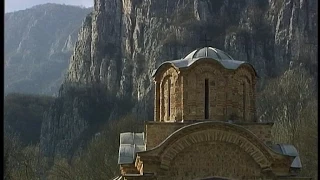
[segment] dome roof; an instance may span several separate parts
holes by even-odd
[[[254,67],[250,64],[244,61],[242,61],[234,60],[231,56],[224,52],[218,49],[210,47],[205,47],[193,51],[185,57],[182,59],[167,61],[163,62],[159,67],[152,72],[152,76],[154,77],[159,69],[165,64],[171,64],[175,66],[177,68],[185,68],[189,67],[194,63],[197,61],[207,58],[209,58],[220,63],[224,68],[229,69],[237,69],[240,65],[245,64],[246,64],[250,65],[253,69],[255,71]],[[256,72],[255,73],[257,76]]]
[[[205,48],[198,49],[193,51],[184,58],[185,59],[203,58],[206,57],[211,58],[217,60],[233,60],[233,58],[229,55],[223,51],[220,50],[216,48],[208,47],[203,47]]]

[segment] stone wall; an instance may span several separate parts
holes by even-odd
[[[157,146],[175,131],[185,126],[194,123],[190,121],[188,122],[183,122],[185,123],[180,122],[172,123],[165,123],[147,122],[146,125],[146,146],[147,150],[152,149],[152,148]],[[246,129],[250,131],[255,135],[263,142],[267,144],[267,143],[271,142],[271,135],[272,123],[255,123],[257,124],[249,123],[239,123],[239,125]]]
[[[180,71],[169,65],[164,67],[162,71],[158,72],[156,79],[155,104],[155,121],[171,122],[185,120],[201,120],[205,119],[205,80],[208,79],[209,91],[208,101],[209,109],[209,119],[224,121],[231,119],[244,122],[255,122],[255,89],[256,79],[254,71],[246,66],[245,65],[235,70],[226,69],[218,62],[211,59],[205,59],[196,62],[190,67]]]
[[[158,88],[156,88],[156,97],[159,96],[159,100],[156,99],[155,106],[156,121],[168,122],[177,120],[178,117],[181,117],[181,111],[179,116],[178,112],[180,112],[176,109],[180,109],[182,108],[178,107],[181,103],[181,99],[179,95],[181,92],[179,86],[180,88],[180,79],[178,76],[177,70],[176,69],[172,67],[168,67],[168,69],[159,75],[160,79],[155,81],[160,83],[159,84]]]
[[[164,180],[168,180],[172,179],[177,180],[190,180],[198,178],[202,178],[215,176],[222,177],[226,177],[234,179],[255,179],[261,177],[261,170],[258,164],[253,160],[251,156],[234,144],[225,143],[217,142],[207,143],[195,144],[179,153],[172,162],[171,167],[163,175],[159,175],[158,179]]]
[[[273,123],[259,123],[255,124],[239,124],[246,129],[247,129],[257,136],[261,141],[267,144],[272,143],[271,131],[273,124]]]
[[[233,179],[263,179],[267,180],[275,179],[279,176],[288,178],[291,174],[289,172],[289,168],[292,161],[292,157],[278,154],[260,142],[268,143],[271,139],[271,130],[273,123],[234,123],[234,125],[228,123],[207,121],[198,123],[196,119],[195,121],[179,122],[170,122],[166,123],[160,122],[148,122],[146,125],[146,137],[147,151],[138,153],[135,164],[141,175],[145,173],[149,175],[155,175],[157,179],[193,179],[211,177],[223,177]],[[289,177],[292,179],[307,179],[305,178]]]
[[[182,127],[186,125],[187,124],[181,123],[160,123],[148,122],[147,121],[145,130],[146,136],[146,149],[148,150],[153,148],[160,144],[160,143],[164,140],[172,133]]]
[[[205,119],[204,113],[205,95],[204,91],[205,89],[205,79],[208,79],[209,83],[209,119],[222,121],[226,121],[230,119],[246,122],[254,122],[255,108],[255,78],[253,72],[244,66],[234,70],[225,69],[221,64],[215,61],[209,59],[207,60],[197,61],[195,64],[183,72],[184,81],[183,82],[183,86],[184,100],[183,98],[184,110],[183,119],[186,120]]]

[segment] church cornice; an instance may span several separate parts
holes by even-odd
[[[178,71],[181,69],[187,69],[189,70],[196,66],[200,63],[206,62],[215,65],[219,65],[222,69],[234,71],[240,70],[244,68],[249,70],[251,74],[255,77],[259,78],[257,73],[253,66],[249,63],[243,61],[229,60],[221,60],[221,61],[206,57],[201,58],[189,59],[185,59],[170,61],[166,61],[161,64],[158,68],[153,71],[152,75],[155,79],[158,75],[159,77],[159,72],[161,72],[165,70],[169,67],[173,67],[174,68]]]
[[[158,82],[160,81],[160,78],[162,78],[168,75],[164,75],[165,72],[166,74],[167,70],[172,69],[174,69],[177,74],[179,74],[180,71],[178,70],[180,69],[175,66],[173,65],[175,64],[167,63],[169,64],[164,64],[162,65],[156,70],[155,71],[153,74],[154,80]]]

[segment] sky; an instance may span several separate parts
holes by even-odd
[[[75,5],[87,7],[92,7],[93,5],[94,0],[5,0],[5,12],[11,12],[15,11],[22,10],[29,8],[36,5],[48,3],[53,3],[71,5]]]

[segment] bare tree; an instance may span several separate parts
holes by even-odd
[[[279,78],[270,80],[264,91],[258,95],[257,110],[259,115],[260,121],[272,121],[275,123],[272,131],[273,139],[275,143],[288,143],[296,146],[300,154],[303,165],[303,174],[317,178],[317,144],[318,138],[317,127],[317,117],[318,111],[317,104],[316,83],[304,68],[300,66],[287,71]]]

